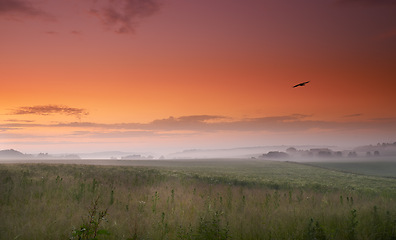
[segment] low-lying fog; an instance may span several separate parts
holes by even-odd
[[[13,149],[0,150],[0,163],[21,163],[25,162],[32,163],[41,163],[39,162],[98,164],[120,164],[124,164],[128,161],[135,160],[156,160],[160,161],[167,160],[195,160],[202,159],[245,160],[257,161],[266,160],[301,162],[353,162],[360,161],[364,162],[371,161],[396,161],[396,142],[394,143],[384,143],[373,145],[360,146],[350,149],[343,149],[338,147],[326,146],[312,146],[307,145],[299,146],[271,146],[249,147],[222,149],[191,149],[164,155],[159,153],[143,152],[122,152],[116,151],[89,153],[50,154],[46,153],[33,154],[23,153]]]

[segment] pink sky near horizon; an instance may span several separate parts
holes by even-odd
[[[232,0],[198,1],[172,0],[126,0],[108,1],[0,0],[0,149],[13,148],[27,152],[85,152],[101,150],[146,151],[167,151],[190,148],[223,148],[243,146],[311,144],[349,146],[372,143],[396,141],[396,113],[393,106],[396,101],[396,5],[389,1],[350,0],[300,1],[251,0],[243,1]],[[296,83],[311,81],[304,87],[292,88]]]

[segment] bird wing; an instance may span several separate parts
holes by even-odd
[[[304,86],[306,84],[310,82],[311,81],[305,81],[307,82],[300,83],[296,85],[293,86],[293,88],[300,86]]]

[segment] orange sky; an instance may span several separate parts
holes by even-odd
[[[28,152],[83,152],[100,150],[147,151],[170,151],[191,148],[221,148],[242,146],[323,144],[352,146],[362,144],[396,141],[396,113],[393,106],[396,101],[396,6],[391,1],[349,0],[300,1],[252,0],[208,0],[196,1],[174,0],[70,0],[66,1],[44,0],[0,0],[0,149],[13,148]],[[296,83],[311,81],[304,87],[292,88]]]

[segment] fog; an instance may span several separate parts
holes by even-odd
[[[66,153],[58,153],[54,154],[45,152],[35,153],[28,153],[22,152],[17,149],[8,149],[0,150],[0,162],[50,162],[48,161],[73,163],[77,162],[81,163],[91,159],[100,160],[110,160],[110,162],[118,160],[122,161],[135,160],[143,161],[156,160],[205,159],[241,159],[259,161],[269,160],[274,161],[311,162],[324,162],[328,161],[335,162],[368,161],[396,161],[396,142],[393,143],[381,143],[358,146],[347,148],[334,146],[318,145],[286,145],[264,146],[229,148],[201,148],[178,150],[173,152],[169,149],[161,152],[155,151],[112,151],[90,152],[74,152],[71,150]]]

